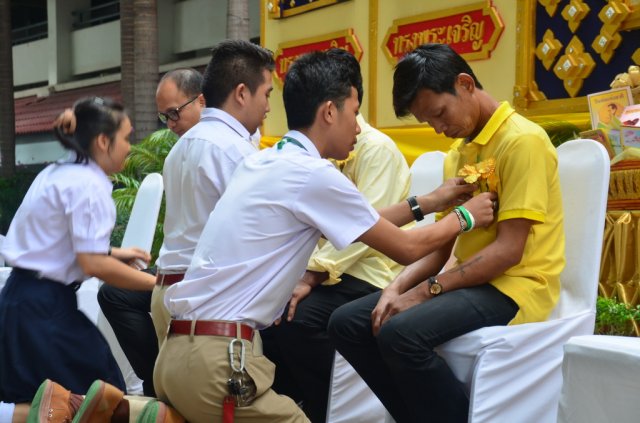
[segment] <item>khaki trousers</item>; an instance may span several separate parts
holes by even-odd
[[[136,423],[145,405],[149,402],[156,399],[151,397],[130,395],[125,395],[123,398],[129,402],[129,423]]]
[[[216,336],[171,335],[162,343],[154,372],[154,385],[158,398],[171,405],[191,423],[208,423],[221,421],[223,398],[228,395],[227,382],[232,370],[229,361],[228,348],[231,338]],[[262,355],[262,347],[258,332],[255,332],[254,343],[243,340],[246,348],[245,368],[257,385],[257,397],[250,406],[235,408],[235,422],[308,423],[308,419],[302,411],[291,398],[278,394],[271,389],[274,377],[275,365]]]
[[[161,346],[166,337],[171,318],[169,312],[164,304],[164,296],[168,286],[159,286],[157,285],[153,288],[151,300],[151,315],[158,341],[159,346]]]

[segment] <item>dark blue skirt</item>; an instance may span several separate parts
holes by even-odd
[[[49,378],[75,393],[84,394],[94,380],[101,379],[125,391],[125,382],[107,342],[95,325],[78,309],[75,289],[47,279],[40,279],[32,272],[14,269],[0,295],[0,400],[13,403],[30,402],[42,381]]]

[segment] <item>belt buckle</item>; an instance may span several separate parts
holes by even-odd
[[[170,274],[163,273],[159,273],[159,287],[162,288],[165,286],[165,281],[166,277]]]

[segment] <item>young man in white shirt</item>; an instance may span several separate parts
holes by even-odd
[[[306,271],[295,288],[290,303],[282,317],[280,324],[272,326],[261,333],[266,357],[277,365],[273,387],[276,391],[302,403],[303,410],[312,422],[325,423],[335,350],[329,339],[326,329],[331,313],[341,305],[386,287],[401,270],[402,266],[375,250],[361,243],[355,243],[339,251],[329,242],[322,239],[309,261]],[[354,148],[346,160],[333,161],[337,168],[351,181],[375,209],[390,206],[406,199],[409,194],[411,178],[409,167],[404,157],[392,139],[366,122],[360,113],[357,122],[361,130]],[[344,49],[328,49],[328,54],[341,56],[350,67],[353,83],[360,95],[359,103],[363,92],[360,66],[356,58]]]
[[[163,304],[163,296],[165,288],[182,279],[190,262],[198,240],[209,215],[225,190],[237,165],[247,156],[258,151],[253,141],[258,129],[269,110],[269,97],[273,87],[271,73],[275,66],[272,53],[256,44],[241,40],[224,40],[212,48],[212,56],[204,74],[202,90],[206,105],[197,124],[184,134],[172,149],[165,161],[163,175],[166,198],[166,207],[163,244],[156,264],[158,269],[157,284],[152,296],[151,312],[159,344],[163,343],[170,317]]]
[[[340,249],[355,241],[362,241],[401,263],[411,263],[455,238],[461,230],[461,223],[453,214],[426,228],[404,231],[395,226],[408,223],[415,217],[406,201],[381,211],[388,220],[379,215],[349,180],[324,158],[346,159],[360,130],[356,121],[359,106],[358,95],[343,61],[320,51],[298,58],[288,72],[284,86],[284,100],[290,132],[272,148],[247,157],[237,168],[233,178],[206,224],[184,279],[167,289],[165,303],[172,317],[168,338],[161,346],[154,374],[155,387],[159,398],[173,405],[191,423],[203,423],[234,414],[236,421],[255,419],[284,422],[307,422],[307,418],[290,398],[276,394],[271,388],[275,366],[262,355],[258,330],[269,326],[280,316],[305,268],[318,239],[323,235]],[[456,202],[460,195],[472,192],[476,187],[450,183],[419,199],[417,213],[443,210]],[[464,204],[479,227],[486,226],[493,220],[492,194],[485,193]]]
[[[158,352],[157,335],[150,315],[152,291],[134,291],[117,287],[103,283],[98,293],[98,301],[103,312],[112,327],[118,341],[137,376],[142,380],[143,393],[148,396],[155,396],[153,385],[153,368]],[[180,68],[167,72],[159,81],[156,92],[156,102],[159,118],[176,135],[181,136],[198,122],[206,103],[202,94],[202,74],[193,68]]]
[[[100,304],[137,376],[141,378],[145,395],[154,396],[153,381],[153,369],[158,349],[166,334],[169,316],[162,302],[164,289],[182,278],[206,220],[226,186],[236,166],[244,157],[257,151],[255,141],[259,134],[258,128],[269,109],[268,96],[272,88],[271,75],[274,64],[271,52],[247,41],[226,40],[212,48],[212,57],[203,77],[194,69],[179,69],[166,74],[159,83],[156,95],[159,119],[180,137],[165,160],[163,176],[166,199],[163,243],[157,262],[157,284],[152,294],[102,287],[99,294]],[[149,319],[149,308],[153,318]]]

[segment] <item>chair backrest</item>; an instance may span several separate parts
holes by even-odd
[[[441,151],[432,151],[421,154],[410,167],[411,178],[410,195],[419,195],[428,193],[432,191],[442,184],[443,180],[443,165],[446,154]],[[433,223],[435,219],[434,214],[426,215],[424,221],[418,222],[417,226],[425,225],[429,223]]]
[[[151,173],[146,176],[142,182],[137,192],[121,245],[123,247],[137,247],[147,251],[151,250],[163,193],[163,181],[162,176],[158,173]]]
[[[610,162],[608,154],[603,146],[594,140],[583,139],[565,142],[557,149],[564,218],[566,266],[561,275],[561,290],[560,299],[549,319],[564,317],[585,310],[592,310],[595,314],[595,308],[597,293],[609,182]]]

